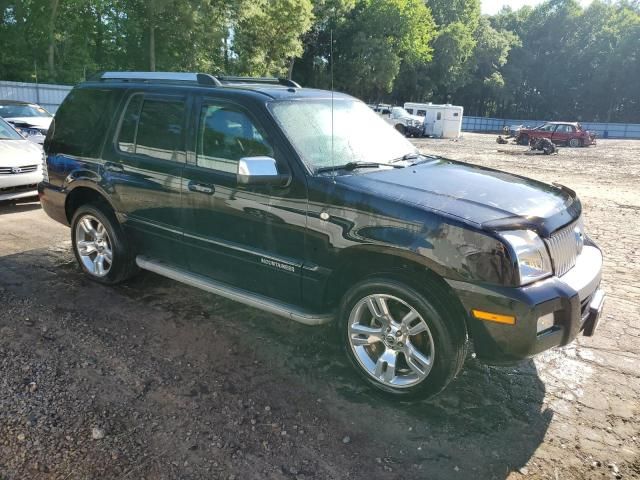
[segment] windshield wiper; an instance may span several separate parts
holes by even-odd
[[[352,171],[356,169],[363,168],[377,168],[383,166],[387,166],[395,168],[404,168],[399,165],[394,165],[387,163],[365,162],[350,162],[340,165],[330,166],[317,168],[314,173],[320,173],[330,171],[343,170]]]
[[[420,153],[412,152],[399,157],[392,160],[391,163],[394,163],[402,161],[412,160],[422,156]]]

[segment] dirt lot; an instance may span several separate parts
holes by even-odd
[[[569,347],[548,352],[513,368],[488,368],[469,357],[464,373],[442,394],[431,402],[405,403],[383,400],[360,386],[340,354],[330,329],[301,326],[152,275],[144,273],[125,285],[110,289],[90,282],[81,275],[71,256],[68,230],[48,219],[36,204],[0,207],[0,480],[17,479],[397,479],[640,478],[640,324],[640,142],[604,141],[589,149],[562,149],[556,157],[524,155],[524,147],[496,145],[495,137],[467,134],[461,141],[423,140],[415,141],[426,153],[436,153],[541,179],[561,182],[578,191],[584,203],[587,230],[606,252],[604,283],[608,296],[603,323],[593,339],[582,338]]]

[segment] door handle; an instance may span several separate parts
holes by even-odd
[[[215,192],[215,187],[211,184],[206,184],[190,181],[187,188],[191,191],[211,195]]]
[[[124,167],[120,164],[112,162],[106,162],[104,165],[104,169],[111,172],[122,173],[124,172]]]

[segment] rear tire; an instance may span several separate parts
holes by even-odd
[[[571,138],[568,143],[569,147],[575,148],[583,146],[582,145],[582,140],[577,138]]]
[[[460,316],[456,315],[457,309],[445,300],[449,297],[437,285],[429,286],[428,297],[407,284],[393,278],[370,278],[353,286],[345,295],[341,303],[337,325],[342,345],[350,362],[363,380],[371,386],[386,393],[404,397],[428,398],[442,391],[459,372],[464,362],[467,352],[466,329]]]
[[[114,285],[127,279],[137,272],[135,257],[124,232],[114,213],[109,207],[102,204],[86,204],[79,207],[74,214],[71,223],[72,246],[77,260],[82,270],[90,279],[103,284]]]

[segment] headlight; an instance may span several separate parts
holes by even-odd
[[[552,264],[544,242],[535,232],[528,230],[502,232],[500,236],[505,240],[515,253],[519,271],[520,285],[525,285],[549,276],[552,274]]]

